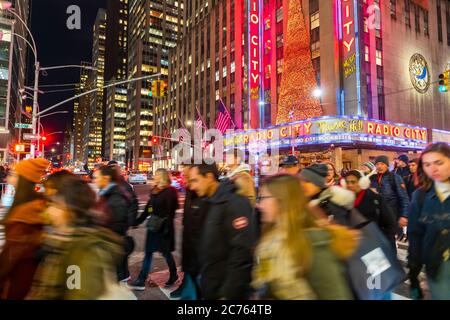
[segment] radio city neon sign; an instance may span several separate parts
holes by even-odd
[[[343,38],[343,44],[345,48],[345,55],[349,54],[351,51],[355,41],[355,37],[353,32],[351,30],[352,26],[354,26],[353,4],[353,0],[342,0],[342,16]]]
[[[250,43],[250,91],[252,100],[259,99],[259,91],[260,69],[260,57],[259,53],[260,45],[260,37],[259,33],[260,21],[260,15],[259,0],[250,0],[250,19],[249,23]]]

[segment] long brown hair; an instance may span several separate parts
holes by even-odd
[[[270,227],[265,229],[262,238],[269,237],[272,232],[279,232],[285,236],[285,246],[291,254],[294,260],[301,266],[303,270],[307,270],[311,264],[312,256],[312,246],[304,231],[308,228],[317,227],[316,220],[313,215],[307,208],[307,200],[302,191],[299,179],[291,175],[282,174],[266,178],[262,183],[261,187],[265,187],[274,198],[277,199],[280,207],[280,219],[279,223]]]
[[[448,158],[450,158],[450,147],[447,143],[441,142],[430,144],[424,149],[420,157],[417,170],[417,174],[419,178],[420,184],[425,191],[427,191],[431,188],[433,184],[433,180],[429,178],[426,174],[423,169],[423,158],[426,154],[434,152],[439,153]]]

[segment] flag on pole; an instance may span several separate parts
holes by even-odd
[[[231,117],[222,100],[219,100],[218,112],[217,115],[215,124],[215,128],[221,132],[223,135],[226,131],[226,130],[230,128],[230,125],[232,121]]]

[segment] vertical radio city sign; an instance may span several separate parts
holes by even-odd
[[[261,44],[261,5],[260,0],[249,0],[249,13],[248,15],[249,19],[248,23],[249,37],[249,62],[248,77],[249,89],[250,127],[256,129],[259,125],[259,105],[260,95],[261,73],[261,55],[260,51],[261,47],[260,42]]]
[[[342,44],[343,48],[344,70],[344,74],[345,78],[347,78],[356,71],[355,41],[355,36],[354,32],[355,24],[353,2],[355,0],[342,0],[341,16],[342,22]]]

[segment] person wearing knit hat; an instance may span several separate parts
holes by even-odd
[[[303,181],[308,182],[321,189],[324,189],[326,185],[326,178],[328,174],[328,168],[326,164],[314,164],[310,166],[305,168],[300,172],[300,176]]]
[[[50,163],[48,160],[41,158],[32,159],[24,160],[18,163],[14,168],[16,173],[20,176],[31,182],[39,183],[44,175],[45,175],[46,171],[50,165]]]
[[[408,165],[409,161],[409,157],[407,155],[403,154],[404,155],[401,155],[397,158],[396,167],[394,171],[395,173],[399,175],[404,179],[406,179],[410,174],[411,176],[411,172]]]
[[[13,203],[2,223],[5,228],[5,243],[2,251],[0,254],[0,297],[9,300],[20,300],[24,299],[30,289],[37,266],[38,261],[35,258],[40,247],[43,233],[43,226],[47,223],[43,213],[46,208],[46,202],[41,195],[35,191],[35,187],[44,175],[50,163],[49,161],[42,159],[30,159],[19,162],[15,167],[13,172],[16,192]]]
[[[363,163],[360,169],[365,175],[370,174],[372,172],[376,170],[375,164],[373,162],[369,161]]]
[[[387,156],[381,155],[383,156],[378,156],[375,160],[375,165],[378,165],[380,163],[385,164],[388,168],[389,166],[389,160]]]

